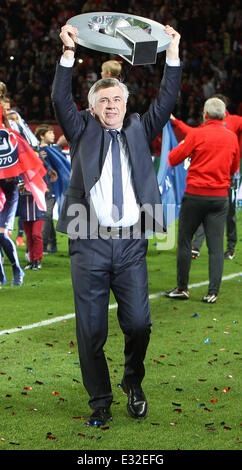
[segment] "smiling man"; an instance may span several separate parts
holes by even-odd
[[[126,105],[129,93],[127,87],[117,79],[101,79],[92,86],[88,94],[89,108],[79,112],[73,100],[71,85],[77,29],[68,24],[61,28],[60,37],[63,43],[63,54],[57,67],[53,86],[52,99],[58,121],[69,144],[72,163],[72,176],[56,229],[68,234],[76,317],[76,326],[80,363],[84,385],[89,395],[89,404],[93,411],[87,421],[88,425],[98,426],[103,425],[112,418],[110,407],[113,399],[108,368],[103,348],[108,335],[108,309],[110,289],[112,289],[118,304],[117,314],[124,337],[124,347],[125,363],[122,387],[128,397],[127,410],[133,418],[141,419],[147,417],[148,405],[141,384],[145,374],[144,361],[151,330],[151,321],[148,294],[148,280],[146,262],[147,240],[145,236],[146,220],[151,220],[157,231],[163,231],[163,216],[160,193],[150,151],[151,144],[168,120],[177,100],[181,75],[179,52],[180,35],[169,25],[164,29],[172,37],[166,53],[166,63],[162,81],[156,97],[143,117],[136,114],[126,117]],[[75,229],[77,213],[84,209],[80,224],[87,227],[87,235],[78,234]],[[98,220],[98,232],[91,223],[93,211]],[[141,217],[145,224],[139,224]]]
[[[107,79],[101,79],[94,85],[89,94],[89,100],[90,110],[93,116],[97,118],[102,126],[107,129],[117,129],[121,127],[123,123],[124,117],[126,113],[126,105],[128,97],[128,91],[127,87],[116,79],[109,78]]]

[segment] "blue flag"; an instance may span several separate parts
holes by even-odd
[[[59,214],[64,200],[65,193],[69,185],[70,180],[71,164],[67,159],[62,153],[58,146],[48,146],[40,148],[47,153],[46,159],[50,166],[57,172],[58,176],[57,180],[53,183],[54,187],[56,201],[58,206],[58,212]]]
[[[171,166],[168,159],[168,155],[170,150],[178,145],[178,143],[172,128],[170,121],[165,125],[162,134],[162,142],[160,164],[157,174],[158,184],[160,189],[162,202],[164,210],[164,215],[167,226],[168,226],[178,218],[182,199],[186,185],[186,181],[187,171],[184,166],[184,162],[175,167]]]

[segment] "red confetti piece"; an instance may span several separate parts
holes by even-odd
[[[232,428],[228,426],[224,426],[224,429],[228,430],[232,430]]]
[[[24,390],[32,390],[32,387],[24,387]]]
[[[79,433],[76,435],[83,437],[85,437],[85,434],[81,433]]]
[[[218,399],[216,398],[209,401],[213,402],[218,402]]]
[[[58,439],[54,436],[53,436],[51,432],[48,432],[46,435],[46,439],[55,440],[56,440]]]
[[[173,411],[180,413],[182,412],[182,410],[178,408],[179,409],[174,409]]]
[[[203,409],[209,412],[211,412],[211,410],[206,407]]]
[[[78,417],[72,417],[72,419],[84,419],[84,417],[80,416]]]
[[[222,390],[223,393],[227,393],[231,388],[229,387]]]
[[[55,395],[59,395],[59,392],[53,391],[52,390],[52,394]]]

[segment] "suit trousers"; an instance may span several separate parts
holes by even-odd
[[[183,290],[187,290],[188,286],[189,274],[191,263],[191,249],[193,236],[200,224],[202,223],[204,228],[209,257],[209,283],[208,294],[218,294],[222,277],[224,261],[224,228],[228,211],[228,197],[216,197],[192,195],[185,193],[183,198],[179,216],[178,242],[177,259],[177,281],[178,289]]]
[[[226,222],[226,227],[227,247],[227,251],[234,251],[237,241],[237,237],[236,214],[236,199],[233,195],[234,188],[229,188],[228,192],[229,202],[228,212]],[[193,241],[193,246],[200,250],[205,236],[205,235],[202,223],[198,228],[194,236]]]
[[[140,385],[145,374],[144,361],[147,347],[149,342],[151,327],[150,311],[148,293],[148,281],[146,259],[148,242],[143,236],[139,239],[115,239],[111,238],[83,239],[69,240],[69,247],[73,288],[75,305],[77,339],[83,383],[89,395],[89,404],[92,409],[110,406],[113,398],[111,387],[108,367],[103,348],[107,339],[108,331],[108,313],[110,288],[113,292],[118,306],[117,311],[118,321],[124,335],[124,354],[125,358],[124,371],[124,377],[127,383]]]

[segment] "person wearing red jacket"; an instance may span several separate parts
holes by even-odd
[[[238,171],[231,180],[231,186],[228,193],[229,199],[229,206],[226,223],[227,248],[224,254],[224,259],[233,259],[235,256],[235,248],[237,241],[236,212],[236,196],[235,192],[238,188],[239,184],[239,173],[240,169],[238,167]],[[242,116],[234,114],[230,114],[227,109],[225,115],[222,121],[223,125],[228,129],[234,132],[237,136],[239,144],[242,150],[241,143],[242,145]],[[200,255],[200,251],[205,235],[202,224],[196,232],[193,239],[192,252],[192,258],[197,259]],[[184,137],[194,128],[176,118],[173,114],[171,117],[172,124]],[[217,94],[212,97],[216,97],[222,100],[227,107],[228,101],[225,95]]]
[[[188,283],[191,260],[191,246],[193,236],[200,224],[203,223],[209,254],[209,282],[208,293],[202,300],[208,303],[216,302],[221,282],[224,262],[223,247],[224,227],[228,210],[228,191],[230,187],[231,176],[238,170],[240,155],[238,141],[235,134],[223,126],[223,120],[226,110],[225,105],[219,98],[210,98],[205,103],[203,113],[204,125],[193,129],[178,146],[172,149],[168,155],[172,166],[178,165],[187,158],[191,158],[187,176],[186,187],[181,206],[179,220],[177,262],[177,288],[166,292],[166,297],[178,299],[189,299]]]

